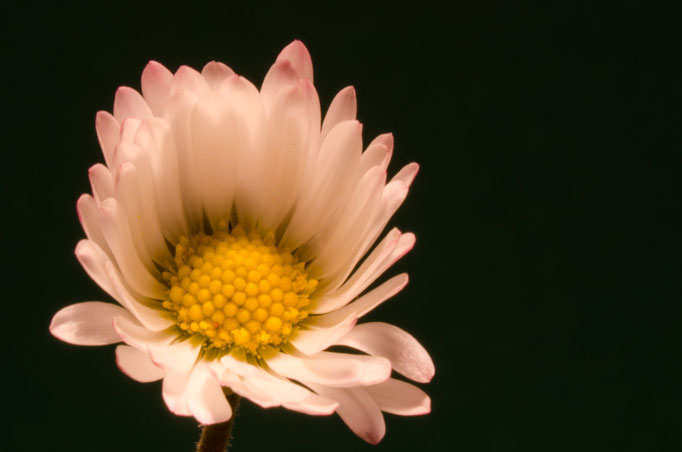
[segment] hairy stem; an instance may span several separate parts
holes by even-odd
[[[226,397],[232,408],[232,416],[228,421],[219,424],[207,425],[202,426],[202,432],[197,447],[196,452],[226,452],[228,447],[234,422],[241,398],[240,396],[234,393],[231,393]]]

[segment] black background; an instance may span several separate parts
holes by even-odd
[[[65,304],[108,298],[86,275],[72,253],[82,234],[75,211],[76,198],[89,190],[86,168],[102,160],[94,129],[95,112],[112,108],[115,89],[122,84],[139,89],[139,75],[150,58],[174,70],[183,63],[199,69],[210,60],[222,61],[258,85],[281,48],[298,37],[311,51],[323,112],[337,91],[350,84],[356,87],[366,143],[379,133],[393,131],[397,142],[390,172],[413,160],[422,167],[406,202],[390,224],[417,233],[417,247],[388,274],[410,271],[409,287],[366,318],[394,323],[412,333],[429,349],[436,364],[436,377],[423,388],[432,396],[433,410],[428,416],[407,418],[387,415],[387,434],[379,446],[369,446],[352,434],[336,416],[316,417],[244,403],[237,421],[233,451],[282,450],[642,451],[681,450],[680,345],[679,179],[682,108],[680,10],[633,1],[597,5],[592,2],[497,3],[457,2],[447,4],[379,2],[303,5],[257,2],[246,5],[227,2],[172,5],[167,3],[5,4],[3,14],[3,211],[3,299],[4,403],[3,450],[90,451],[190,451],[199,433],[194,419],[170,415],[162,401],[160,383],[139,384],[117,371],[112,347],[72,347],[48,335],[50,317]]]

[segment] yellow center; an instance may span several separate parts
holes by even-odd
[[[298,323],[308,316],[309,296],[317,285],[317,280],[308,278],[304,264],[288,251],[278,249],[273,233],[262,236],[257,232],[247,233],[238,225],[230,232],[225,226],[211,235],[201,233],[188,238],[181,238],[175,252],[176,273],[171,271],[163,273],[170,289],[162,306],[173,315],[184,335],[192,336],[202,342],[205,353],[216,355],[229,352],[234,347],[240,348],[253,355],[258,355],[264,347],[282,345],[296,328]]]

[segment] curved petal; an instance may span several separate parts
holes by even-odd
[[[231,212],[237,174],[238,153],[242,142],[246,141],[248,135],[237,118],[230,111],[224,100],[210,91],[198,100],[191,115],[190,123],[192,143],[196,168],[196,173],[202,175],[197,180],[197,188],[208,218],[214,230],[218,229],[219,223],[230,217]]]
[[[266,359],[268,366],[274,371],[283,376],[300,381],[305,384],[311,383],[337,387],[348,387],[375,384],[386,380],[390,375],[390,363],[387,359],[361,355],[352,355],[340,353],[323,352],[310,357],[301,357],[280,353]]]
[[[332,278],[348,267],[348,263],[361,244],[362,240],[376,215],[377,206],[380,201],[385,181],[386,173],[382,168],[374,167],[364,175],[355,188],[346,207],[334,219],[334,227],[324,239],[324,244],[321,248],[316,258],[312,261],[311,266],[315,271],[319,273],[318,278]]]
[[[402,290],[407,284],[409,279],[407,273],[402,273],[386,281],[379,286],[355,300],[355,301],[339,309],[329,313],[317,316],[315,318],[319,325],[324,325],[328,326],[336,324],[340,322],[351,314],[355,314],[358,318],[364,315],[386,300],[390,298]]]
[[[170,372],[165,375],[163,380],[162,391],[162,395],[165,403],[170,411],[177,415],[184,416],[191,416],[192,414],[188,405],[187,388],[191,373],[183,374]]]
[[[169,346],[175,338],[174,335],[164,331],[152,331],[146,328],[138,321],[129,317],[118,316],[113,319],[113,325],[114,329],[119,336],[125,343],[143,351],[149,352],[154,348]]]
[[[109,168],[112,168],[113,156],[115,147],[118,143],[120,127],[119,122],[109,112],[103,111],[99,111],[96,116],[95,126],[98,139],[106,163]]]
[[[142,93],[145,100],[156,117],[162,115],[170,97],[171,84],[173,79],[173,74],[163,65],[155,61],[149,61],[142,73],[141,82]]]
[[[125,212],[112,197],[104,201],[99,209],[99,217],[103,234],[127,283],[137,292],[145,296],[156,299],[162,299],[165,288],[149,271],[149,265],[143,262],[136,248],[128,223]]]
[[[120,123],[129,118],[134,118],[141,119],[154,116],[152,112],[142,96],[135,90],[124,86],[123,86],[118,88],[115,96],[113,112],[114,118]]]
[[[313,175],[309,183],[301,192],[293,216],[281,241],[295,249],[314,235],[317,230],[323,229],[334,212],[338,209],[340,204],[346,201],[355,187],[352,183],[355,177],[362,149],[362,125],[354,119],[337,124],[331,131],[323,143],[314,166]]]
[[[165,376],[166,372],[154,364],[147,353],[127,345],[119,345],[116,349],[116,362],[120,370],[125,374],[136,381],[146,383],[160,380]]]
[[[376,403],[381,410],[393,414],[405,416],[422,415],[431,412],[431,401],[428,395],[423,391],[414,385],[398,380],[391,378],[384,382],[377,385],[369,386],[363,388]]]
[[[190,225],[197,230],[203,230],[203,212],[198,192],[197,181],[198,177],[194,161],[190,123],[191,114],[198,97],[187,89],[178,89],[171,97],[164,118],[170,126],[174,134],[174,140],[176,147],[180,189],[183,205]]]
[[[176,342],[166,345],[163,344],[150,346],[149,351],[151,359],[156,365],[165,370],[180,373],[185,373],[190,371],[194,366],[197,361],[201,348],[200,346],[192,344],[188,339],[187,341]]]
[[[171,96],[174,91],[180,89],[186,89],[198,95],[209,89],[208,83],[201,74],[194,69],[183,65],[176,71],[171,84]]]
[[[226,65],[220,62],[215,61],[211,61],[204,66],[201,72],[202,75],[212,89],[217,90],[228,77],[234,74],[234,71]]]
[[[199,363],[193,370],[187,385],[187,402],[189,409],[192,414],[201,424],[208,425],[224,422],[230,419],[232,415],[232,409],[224,394],[220,385],[213,375],[203,363]]]
[[[362,351],[375,356],[383,356],[390,360],[394,370],[415,381],[425,383],[430,381],[435,372],[434,364],[428,353],[414,337],[398,327],[383,322],[370,322],[357,325],[347,334],[336,342],[337,345],[345,345]]]
[[[118,270],[111,261],[106,261],[104,264],[105,271],[111,284],[112,291],[115,299],[128,309],[145,328],[151,331],[162,331],[175,324],[175,321],[168,317],[164,316],[160,308],[152,308],[142,303],[133,296],[124,283]]]
[[[286,216],[295,202],[305,170],[308,164],[311,127],[314,127],[310,104],[312,95],[309,85],[302,83],[282,90],[275,99],[268,120],[268,135],[265,148],[260,207],[260,217],[261,227],[265,230],[275,230]]]
[[[110,259],[97,244],[90,240],[80,240],[76,247],[75,254],[77,258],[90,278],[111,296],[117,298],[111,282],[107,273],[106,264]]]
[[[336,325],[319,328],[315,328],[315,317],[311,318],[307,325],[310,329],[303,329],[298,331],[294,336],[290,338],[290,342],[300,351],[306,355],[314,355],[326,349],[352,329],[357,321],[357,316],[352,312],[348,317]]]
[[[277,57],[277,61],[281,61],[285,60],[291,62],[292,66],[294,67],[300,78],[305,78],[312,82],[313,80],[313,70],[311,57],[305,45],[299,40],[295,40],[284,48]]]
[[[357,104],[356,93],[354,87],[350,86],[341,90],[332,101],[324,118],[322,125],[320,136],[320,142],[324,143],[324,139],[333,128],[339,123],[348,120],[352,120],[356,119],[357,111]]]
[[[278,406],[280,405],[292,410],[314,415],[328,415],[334,412],[338,404],[337,402],[320,396],[303,387],[288,380],[272,376],[256,376],[249,378],[245,381],[247,385],[258,390],[261,394],[266,394],[272,398],[273,402],[272,406]]]
[[[100,203],[107,198],[113,196],[114,190],[114,184],[111,172],[109,170],[105,165],[99,164],[95,164],[89,169],[88,173],[94,197],[97,202]]]
[[[113,327],[113,320],[116,316],[133,317],[123,308],[114,304],[99,302],[83,302],[65,307],[54,315],[49,328],[51,333],[59,339],[65,342],[77,345],[87,345],[91,346],[106,345],[121,342],[121,339]]]
[[[316,385],[311,386],[321,395],[339,401],[339,406],[336,411],[342,419],[355,434],[371,444],[377,444],[385,436],[385,422],[380,409],[370,395],[365,392],[363,388],[333,388]]]

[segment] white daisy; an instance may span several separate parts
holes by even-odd
[[[125,374],[140,382],[163,380],[162,395],[169,409],[175,414],[195,417],[202,424],[220,423],[232,417],[223,387],[264,407],[281,406],[308,414],[327,415],[335,412],[362,438],[374,444],[384,436],[385,426],[381,411],[402,415],[416,415],[430,412],[430,399],[420,388],[391,377],[392,370],[418,382],[428,382],[434,374],[434,365],[424,348],[409,334],[391,324],[376,322],[357,324],[358,319],[406,286],[407,274],[396,275],[367,292],[368,287],[414,245],[415,235],[392,229],[373,247],[388,221],[405,198],[419,165],[409,163],[387,182],[387,168],[393,149],[392,134],[379,135],[363,152],[360,123],[356,119],[356,99],[353,87],[345,88],[334,98],[322,122],[308,50],[297,40],[283,50],[267,74],[260,90],[220,62],[210,62],[200,73],[183,65],[174,74],[157,62],[149,62],[142,75],[142,95],[127,86],[117,89],[112,114],[99,112],[95,124],[106,164],[95,164],[89,172],[93,192],[78,199],[78,213],[87,238],[78,243],[75,254],[87,272],[118,304],[87,302],[67,306],[55,315],[49,330],[60,340],[79,345],[103,345],[124,342],[116,347],[116,363]],[[351,347],[362,353],[326,351],[334,345]]]

